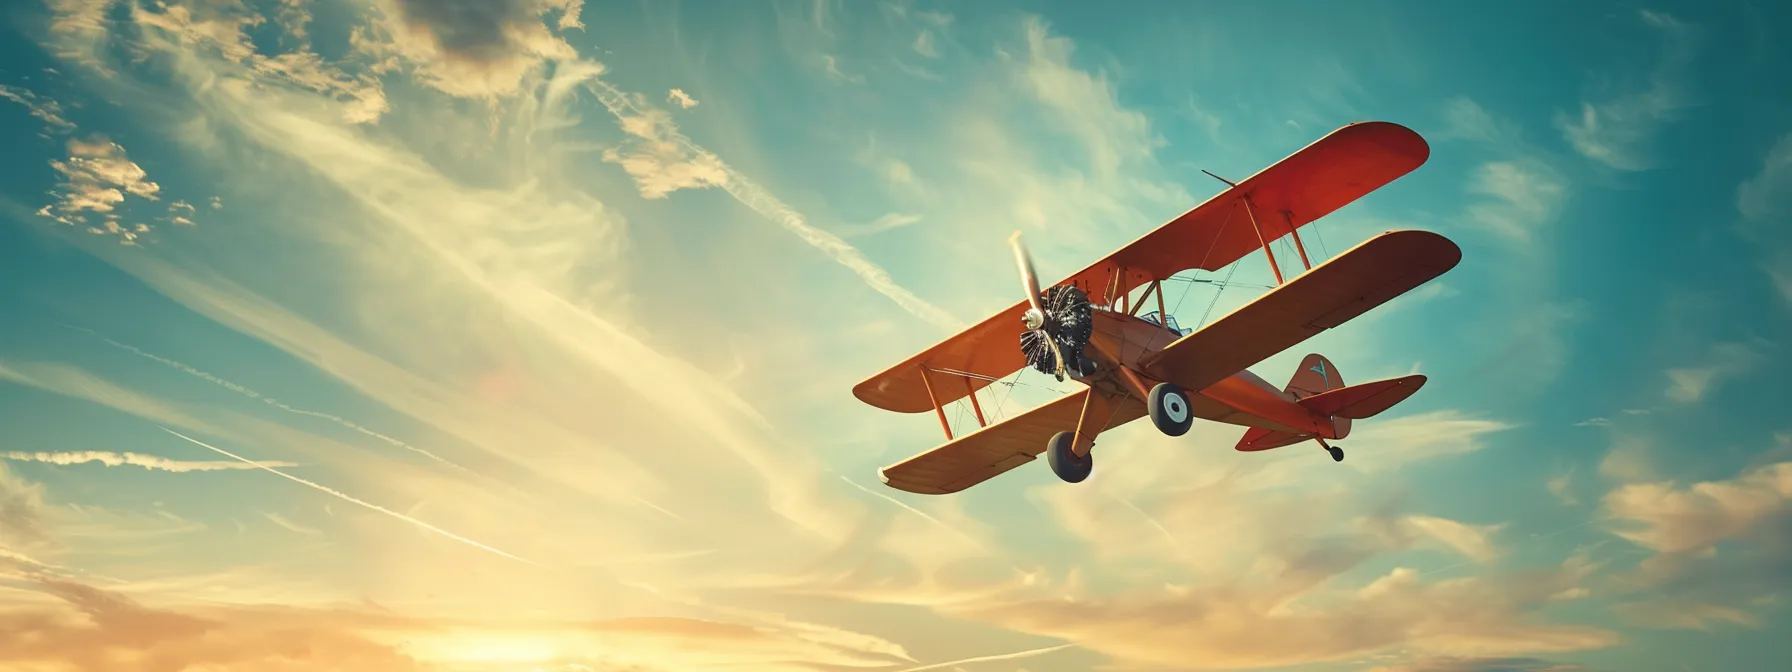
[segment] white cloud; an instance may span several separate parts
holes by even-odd
[[[1446,102],[1444,107],[1445,129],[1443,137],[1469,140],[1493,145],[1510,147],[1519,141],[1521,134],[1518,125],[1489,113],[1473,99],[1457,95]]]
[[[582,0],[379,0],[378,5],[385,17],[383,41],[363,41],[362,51],[377,58],[398,55],[416,66],[418,79],[450,95],[478,98],[511,96],[521,91],[524,79],[548,61],[570,61],[579,57],[572,47],[545,24],[544,17],[555,10],[562,14],[556,25],[559,29],[581,28]]]
[[[1743,219],[1751,221],[1766,220],[1785,213],[1792,204],[1792,132],[1780,137],[1769,149],[1763,158],[1760,170],[1753,176],[1737,187],[1736,206]]]
[[[1103,74],[1092,74],[1070,65],[1074,45],[1068,38],[1050,35],[1044,22],[1034,16],[1026,20],[1027,57],[1022,74],[1028,90],[1057,116],[1062,127],[1076,137],[1089,158],[1089,164],[1096,176],[1109,179],[1118,172],[1122,164],[1150,160],[1155,149],[1164,145],[1164,141],[1153,132],[1146,115],[1120,105],[1113,86]]]
[[[121,221],[123,215],[117,208],[126,201],[126,194],[149,200],[158,200],[159,185],[147,179],[147,173],[128,157],[123,147],[102,136],[91,136],[85,140],[72,138],[67,143],[69,157],[65,160],[52,160],[49,165],[63,177],[56,191],[57,201],[43,207],[37,213],[71,226],[82,226],[92,233],[116,236],[123,244],[133,244],[138,237],[151,229],[146,223],[127,224]],[[89,220],[94,216],[101,218],[97,223]]]
[[[1573,468],[1566,472],[1550,478],[1546,481],[1546,487],[1549,492],[1556,497],[1565,505],[1572,506],[1579,503],[1572,490],[1573,480]]]
[[[271,56],[261,53],[249,39],[247,29],[260,22],[259,17],[196,11],[184,5],[157,5],[162,11],[151,11],[140,6],[133,6],[132,17],[141,25],[155,30],[145,32],[150,40],[166,40],[191,47],[216,49],[231,63],[246,68],[247,72],[219,72],[233,78],[252,75],[265,85],[283,84],[322,94],[347,122],[359,124],[374,123],[389,109],[384,90],[374,72],[366,72],[352,76],[325,61],[316,53],[301,45],[292,51]]]
[[[167,221],[174,224],[190,226],[195,225],[191,218],[196,212],[196,208],[183,200],[176,200],[169,205],[167,216]]]
[[[52,99],[40,96],[29,90],[0,84],[0,98],[11,100],[26,107],[31,115],[43,121],[50,130],[61,133],[73,132],[76,126],[63,116],[63,111],[59,103]]]
[[[614,150],[605,152],[605,160],[620,164],[630,173],[646,198],[659,198],[679,188],[719,187],[756,212],[800,237],[858,275],[865,283],[907,311],[937,327],[955,329],[964,325],[958,320],[895,282],[885,269],[866,258],[862,252],[833,234],[809,226],[805,217],[753,181],[723,163],[721,159],[681,134],[666,112],[648,105],[641,96],[627,94],[598,79],[587,83],[626,131],[638,139],[630,151]]]
[[[1701,364],[1694,366],[1667,369],[1666,373],[1669,383],[1665,393],[1670,400],[1680,403],[1696,403],[1723,380],[1748,374],[1756,367],[1766,361],[1762,342],[1732,342],[1714,345]]]
[[[1630,525],[1613,531],[1619,536],[1640,546],[1664,553],[1686,553],[1706,550],[1722,540],[1747,535],[1767,520],[1792,514],[1792,462],[1782,462],[1751,469],[1730,480],[1702,482],[1682,488],[1671,482],[1630,483],[1622,485],[1606,495],[1603,503],[1613,517]]]
[[[698,101],[689,95],[681,89],[675,88],[669,90],[667,99],[669,103],[677,104],[684,109],[688,109],[698,105]]]
[[[1545,163],[1533,160],[1490,161],[1478,167],[1472,175],[1469,192],[1488,198],[1468,206],[1470,219],[1518,244],[1531,242],[1539,229],[1558,215],[1567,197],[1567,187],[1561,174]]]
[[[823,54],[819,56],[825,73],[831,78],[853,84],[862,84],[866,80],[862,74],[854,73],[848,73],[842,70],[839,59],[835,54]]]
[[[1558,113],[1554,121],[1570,144],[1584,156],[1619,170],[1645,170],[1655,165],[1649,155],[1651,141],[1660,125],[1675,118],[1678,112],[1693,104],[1683,82],[1695,51],[1696,33],[1694,28],[1664,13],[1640,10],[1640,20],[1661,36],[1664,51],[1658,64],[1649,74],[1644,88],[1614,94],[1600,102],[1583,101],[1578,115]]]
[[[1792,133],[1788,133],[1777,140],[1763,158],[1760,170],[1737,187],[1736,206],[1742,218],[1742,233],[1762,251],[1761,267],[1778,293],[1788,304],[1792,304],[1792,237],[1787,234],[1785,219],[1792,211]]]
[[[13,451],[0,453],[0,459],[19,461],[39,462],[60,465],[74,465],[92,462],[110,466],[134,466],[149,470],[180,472],[255,469],[254,466],[232,461],[189,461],[131,452],[83,451],[32,452]],[[268,461],[261,464],[276,467],[294,467],[296,463],[281,461]]]
[[[934,43],[934,39],[932,31],[923,29],[919,32],[912,46],[913,50],[917,53],[928,58],[938,58],[939,54],[937,48]]]

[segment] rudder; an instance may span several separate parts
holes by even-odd
[[[1345,387],[1345,383],[1335,366],[1323,355],[1312,353],[1304,358],[1283,390],[1298,400],[1314,396]],[[1351,420],[1347,418],[1334,418],[1333,423],[1338,438],[1344,438],[1350,431]]]

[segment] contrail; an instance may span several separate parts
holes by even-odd
[[[964,532],[924,512],[885,494],[867,488],[844,475],[836,474],[844,481],[857,489],[885,500],[941,527],[970,542],[980,548],[986,548],[983,543]]]
[[[448,531],[423,521],[356,498],[328,487],[286,473],[232,453],[166,428],[159,427],[164,431],[177,437],[225,456],[347,501],[396,518],[468,545],[511,559],[537,566],[543,566],[538,563]]]
[[[73,325],[63,324],[68,328],[86,333],[114,347],[125,350],[212,383],[246,397],[257,400],[289,413],[322,419],[367,436],[422,455],[445,465],[464,471],[469,470],[427,450],[412,446],[400,440],[367,428],[335,415],[295,408],[241,385],[195,368],[181,362],[147,352],[134,346],[113,340],[91,329]]]
[[[660,125],[660,137],[642,138],[670,143],[691,155],[709,158],[725,178],[714,183],[747,207],[791,232],[853,272],[872,288],[888,297],[906,311],[937,326],[948,329],[962,328],[963,323],[896,283],[886,270],[869,260],[855,247],[833,234],[808,225],[803,216],[757,184],[684,135],[669,122]],[[594,78],[586,83],[598,99],[624,126],[624,130],[642,136],[629,121],[648,117],[647,113],[627,94],[609,84]]]
[[[150,470],[178,472],[252,469],[256,467],[232,461],[188,461],[130,452],[87,451],[37,452],[12,451],[0,454],[0,459],[16,461],[28,461],[62,465],[69,465],[96,462],[109,466],[135,466]],[[297,463],[269,461],[262,464],[272,467],[294,467]]]
[[[682,522],[689,522],[682,517],[664,508],[638,496],[634,496],[633,499],[644,506],[654,510],[662,514]]]
[[[1174,535],[1157,519],[1127,499],[1108,493],[1109,497],[1136,512],[1161,533],[1171,544],[1180,553],[1186,558],[1188,556],[1188,552]]]
[[[969,658],[905,669],[900,672],[918,672],[968,664],[1021,659],[1042,655],[1072,647],[1075,644],[1066,644],[1057,646],[1011,653]]]

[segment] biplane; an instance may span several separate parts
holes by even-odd
[[[1427,381],[1421,374],[1348,386],[1325,356],[1309,354],[1280,390],[1247,368],[1444,274],[1461,260],[1461,249],[1439,234],[1417,230],[1386,231],[1314,267],[1298,229],[1416,169],[1429,158],[1429,145],[1414,131],[1389,122],[1362,122],[1344,126],[1241,182],[1228,184],[1223,192],[1043,292],[1018,232],[1010,239],[1027,298],[855,386],[853,395],[872,406],[900,413],[936,413],[948,442],[879,471],[885,485],[917,494],[947,494],[963,490],[1045,455],[1051,470],[1065,482],[1082,482],[1092,473],[1094,444],[1099,434],[1144,416],[1169,437],[1186,434],[1196,418],[1248,428],[1234,448],[1257,452],[1313,440],[1339,462],[1345,455],[1336,441],[1349,435],[1352,420],[1370,418],[1411,396]],[[1261,296],[1212,323],[1193,330],[1180,329],[1164,309],[1164,282],[1179,272],[1221,270],[1259,248],[1264,251],[1277,285]],[[1081,389],[991,425],[987,421],[975,392],[1027,367],[1083,384]],[[944,406],[968,398],[980,428],[955,439]],[[1291,236],[1304,272],[1286,281],[1270,244]],[[1156,311],[1137,314],[1154,297]]]

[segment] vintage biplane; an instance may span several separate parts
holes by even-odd
[[[1227,190],[1043,292],[1017,232],[1011,240],[1027,298],[856,386],[853,394],[870,405],[896,412],[937,414],[948,442],[879,471],[888,486],[922,495],[958,492],[1046,454],[1051,469],[1066,482],[1080,482],[1090,475],[1095,439],[1101,432],[1146,416],[1167,436],[1184,435],[1195,418],[1248,427],[1236,450],[1261,451],[1314,440],[1336,460],[1343,460],[1342,448],[1326,442],[1347,436],[1352,420],[1373,417],[1415,393],[1426,380],[1418,375],[1347,386],[1327,358],[1309,354],[1281,390],[1245,369],[1440,276],[1460,262],[1460,248],[1439,234],[1416,230],[1386,231],[1315,267],[1310,262],[1298,229],[1421,166],[1429,157],[1429,146],[1417,133],[1391,122],[1364,122],[1344,126],[1240,183],[1228,182]],[[1278,286],[1198,331],[1180,330],[1164,309],[1164,281],[1185,270],[1220,270],[1259,248],[1264,251]],[[975,392],[1029,366],[1062,380],[1067,376],[1087,387],[989,426]],[[955,439],[943,407],[968,396],[980,429]],[[1291,235],[1305,272],[1285,281],[1270,244]],[[1138,316],[1148,297],[1155,297],[1156,311]]]

